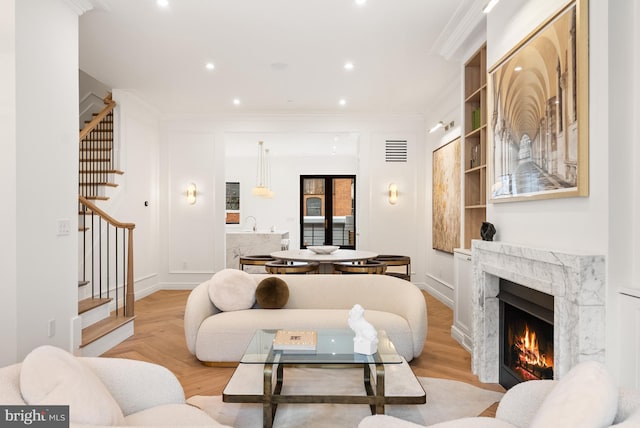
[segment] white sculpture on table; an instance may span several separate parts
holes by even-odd
[[[371,355],[377,353],[377,346],[378,342],[377,331],[364,317],[364,309],[360,304],[355,304],[349,313],[348,326],[355,332],[354,343],[354,352],[366,355]]]

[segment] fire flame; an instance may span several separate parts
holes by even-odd
[[[529,330],[528,325],[525,325],[525,330],[523,336],[518,339],[515,345],[520,350],[519,356],[520,362],[540,367],[547,367],[551,366],[547,362],[546,355],[540,353],[538,343],[536,332]]]

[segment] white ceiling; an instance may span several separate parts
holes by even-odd
[[[355,133],[315,133],[311,132],[291,133],[240,132],[225,134],[226,157],[256,157],[259,149],[258,141],[264,141],[264,149],[270,149],[270,156],[306,156],[313,157],[330,156],[357,157],[359,136]]]
[[[461,68],[460,61],[441,53],[440,48],[469,6],[480,0],[370,0],[363,6],[357,6],[353,0],[171,0],[168,8],[160,8],[154,0],[99,0],[100,8],[89,11],[80,17],[80,68],[113,89],[130,89],[162,113],[208,114],[213,113],[340,113],[425,113],[447,84],[458,76]],[[354,62],[355,69],[347,72],[343,66],[346,61]],[[209,72],[205,67],[206,62],[213,62],[216,68]],[[233,105],[232,100],[237,97],[241,100],[240,106]],[[344,107],[337,103],[342,97],[347,101]]]

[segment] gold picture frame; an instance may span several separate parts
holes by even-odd
[[[573,0],[547,20],[489,69],[489,117],[488,190],[490,203],[538,199],[588,196],[588,101],[588,0]]]
[[[461,204],[461,147],[460,138],[456,138],[433,151],[433,157],[432,170],[433,174],[432,211],[432,248],[449,253],[460,246]]]

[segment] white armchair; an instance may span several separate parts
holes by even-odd
[[[142,426],[203,426],[224,427],[202,411],[186,403],[183,389],[176,377],[167,369],[158,365],[140,361],[116,358],[96,358],[74,357],[69,354],[70,358],[75,359],[92,372],[99,379],[122,412],[121,424],[111,425]],[[0,368],[0,403],[7,405],[21,405],[36,404],[25,401],[22,389],[29,380],[21,379],[22,363]],[[47,401],[39,404],[70,404],[70,406],[79,406],[77,397],[71,397],[67,402],[58,390],[57,395],[49,394]],[[71,426],[87,426],[104,425],[104,423],[91,423],[74,421],[74,409],[71,409]],[[86,401],[88,406],[96,404],[87,396]],[[56,370],[57,361],[52,361],[51,370]],[[73,387],[77,389],[77,382]],[[103,390],[96,393],[102,394]]]
[[[545,428],[549,427],[576,428],[606,427],[625,428],[640,428],[640,391],[615,387],[613,380],[601,364],[587,361],[576,366],[559,381],[549,380],[536,380],[520,383],[506,392],[499,404],[495,418],[481,417],[464,418],[431,425],[427,428]],[[359,428],[415,428],[423,426],[386,415],[377,415],[364,418],[359,424]]]

